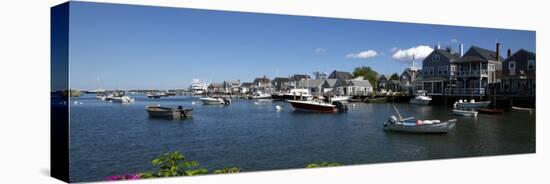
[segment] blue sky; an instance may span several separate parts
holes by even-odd
[[[311,73],[315,71],[331,72],[332,70],[351,71],[358,66],[370,66],[381,74],[401,73],[406,67],[410,67],[411,61],[408,49],[415,48],[417,57],[421,57],[438,43],[443,47],[450,46],[456,49],[460,43],[464,43],[465,51],[472,45],[494,50],[497,39],[502,45],[501,52],[505,54],[505,49],[510,48],[515,51],[522,48],[535,52],[535,31],[523,31],[416,24],[294,16],[173,8],[92,3],[82,2],[72,2],[70,14],[70,88],[81,89],[94,89],[99,87],[109,89],[121,88],[126,89],[163,89],[186,88],[194,77],[209,82],[238,79],[244,82],[265,75],[271,78],[278,76],[284,77],[296,73]]]

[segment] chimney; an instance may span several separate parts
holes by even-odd
[[[461,43],[459,46],[460,57],[462,57],[464,54],[464,45]]]
[[[496,52],[495,50],[496,54],[496,57],[497,61],[500,61],[500,44],[498,41],[496,44]]]
[[[512,53],[512,50],[509,48],[507,51],[507,57],[510,57]]]
[[[436,45],[436,49],[439,50],[441,49],[441,47],[439,43]]]

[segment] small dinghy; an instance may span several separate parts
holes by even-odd
[[[185,109],[181,106],[178,106],[178,108],[162,107],[159,105],[149,105],[151,106],[146,106],[146,110],[148,113],[149,117],[156,118],[180,119],[184,118],[188,118],[192,117],[192,113],[193,109]]]
[[[384,122],[384,130],[389,131],[393,131],[415,133],[447,133],[452,131],[455,129],[455,125],[457,121],[456,119],[453,119],[443,122],[439,120],[419,120],[412,117],[407,118],[403,119],[399,113],[396,107],[394,106],[396,112],[398,117],[391,115],[388,121]]]
[[[477,117],[478,112],[474,110],[457,109],[453,109],[452,111],[455,115],[464,116]]]
[[[476,101],[473,99],[469,100],[471,101],[462,100],[456,101],[454,105],[458,108],[484,108],[488,107],[491,102],[489,101]]]
[[[512,109],[518,111],[522,111],[531,113],[534,112],[535,109],[533,108],[528,108],[522,107],[512,106]]]
[[[231,100],[226,98],[218,97],[203,97],[205,98],[200,98],[204,105],[229,105],[231,102]]]
[[[480,113],[489,114],[499,114],[504,112],[504,110],[503,109],[489,108],[480,108],[482,109],[478,109],[476,110]]]

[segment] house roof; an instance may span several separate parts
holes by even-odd
[[[305,87],[309,88],[316,87],[320,87],[323,83],[326,80],[320,79],[315,79],[311,80],[308,80],[300,81],[298,85],[298,87]]]
[[[387,80],[386,76],[384,75],[380,75],[378,78],[379,81],[386,80]]]
[[[472,46],[462,57],[455,61],[458,62],[476,62],[483,61],[481,62],[494,61],[503,61],[503,57],[502,56],[496,57],[496,52],[486,49],[475,46]]]
[[[255,78],[254,83],[270,83],[271,80],[270,79],[265,77],[260,77],[262,78]]]
[[[328,78],[331,79],[335,79],[348,80],[353,78],[353,75],[351,73],[342,71],[338,71],[334,70],[329,76]]]
[[[290,80],[295,81],[299,81],[301,80],[310,78],[309,75],[303,74],[294,74],[290,79]]]
[[[351,86],[364,87],[372,87],[371,83],[367,80],[349,80],[347,84],[347,86]]]
[[[223,82],[225,83],[238,86],[240,84],[240,80],[227,80]]]
[[[512,60],[516,61],[525,60],[525,59],[530,60],[534,60],[536,58],[536,54],[534,52],[528,51],[524,49],[520,49],[505,60],[506,61]]]
[[[335,87],[338,82],[338,79],[327,79],[325,80],[323,85],[324,85],[329,88],[331,88]]]
[[[223,88],[224,85],[221,83],[212,83],[208,86],[210,87],[215,88]]]
[[[241,87],[247,87],[248,88],[253,86],[255,84],[251,82],[243,82],[241,85]]]
[[[453,61],[458,59],[461,58],[457,55],[452,53],[447,50],[443,49],[438,49],[434,50],[434,51],[449,59],[449,61]]]
[[[278,77],[274,78],[272,82],[289,82],[290,79],[286,77]]]

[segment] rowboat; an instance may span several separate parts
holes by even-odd
[[[149,117],[156,118],[164,118],[175,119],[188,118],[192,117],[192,113],[193,109],[183,109],[180,105],[178,108],[162,107],[159,105],[148,105],[150,106],[146,106],[146,110],[148,113]]]
[[[478,112],[474,110],[467,110],[457,109],[453,109],[452,112],[457,115],[464,116],[478,117],[477,116]]]
[[[535,109],[533,108],[528,108],[522,107],[512,106],[512,109],[518,111],[523,111],[530,112],[530,113],[534,112]]]
[[[420,120],[413,117],[406,118],[402,118],[398,110],[394,107],[398,117],[391,115],[389,119],[385,122],[383,126],[385,131],[393,131],[415,133],[447,133],[452,131],[455,129],[455,125],[457,121],[456,119],[446,120],[448,121],[432,120]]]
[[[473,99],[469,100],[471,101],[462,100],[458,100],[460,101],[455,102],[456,108],[466,108],[470,109],[475,108],[485,108],[489,106],[490,102],[491,101],[476,101]]]
[[[380,97],[378,98],[367,98],[366,101],[368,103],[382,103],[387,101],[387,97]]]
[[[229,105],[231,101],[229,99],[218,97],[203,97],[205,98],[200,98],[204,105]]]

